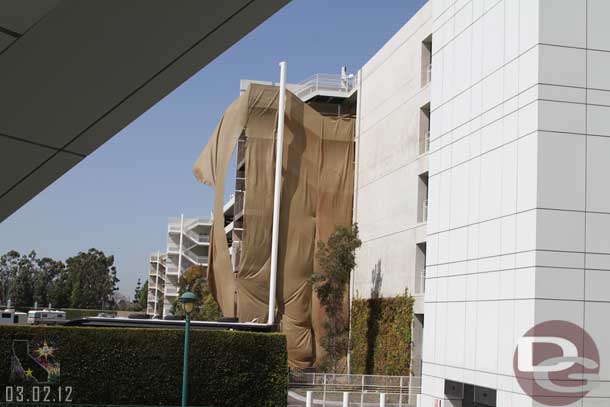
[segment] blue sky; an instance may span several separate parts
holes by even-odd
[[[294,0],[145,113],[101,147],[7,219],[0,224],[0,254],[12,249],[25,253],[35,249],[40,255],[63,259],[93,247],[115,256],[121,292],[131,297],[138,277],[145,281],[148,270],[147,258],[150,253],[165,248],[168,217],[181,215],[208,217],[212,206],[213,194],[211,188],[197,183],[191,173],[192,166],[225,109],[239,94],[239,79],[279,80],[279,60],[288,61],[288,82],[296,83],[315,73],[338,73],[344,64],[350,73],[355,72],[424,4],[426,0]]]

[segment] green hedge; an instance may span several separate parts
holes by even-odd
[[[61,367],[60,386],[73,386],[73,404],[140,405],[180,405],[184,331],[176,329],[138,329],[63,327],[1,327],[0,332],[0,383],[9,383],[12,344],[14,339],[55,338],[59,351]],[[285,406],[287,399],[287,364],[286,343],[284,335],[223,331],[192,330],[191,335],[190,357],[189,406]]]
[[[365,299],[355,299],[352,303],[351,362],[352,373],[361,374],[396,375],[408,375],[410,368],[412,333],[411,333],[414,298],[407,294],[400,296],[387,298]]]

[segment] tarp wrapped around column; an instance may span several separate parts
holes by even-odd
[[[272,86],[252,85],[228,109],[195,165],[194,172],[199,180],[215,188],[214,219],[208,275],[211,290],[225,315],[234,315],[234,293],[237,292],[237,316],[241,322],[255,320],[266,323],[269,286],[277,111],[279,88]],[[278,320],[287,337],[289,362],[294,367],[308,367],[314,364],[319,353],[324,313],[313,293],[310,278],[318,266],[315,259],[316,241],[326,240],[336,225],[350,225],[352,216],[354,137],[354,124],[351,118],[331,118],[322,116],[291,93],[287,91],[279,234],[277,301]],[[247,139],[245,156],[246,178],[245,182],[244,227],[245,231],[241,247],[242,253],[237,276],[232,271],[224,226],[223,210],[224,182],[232,152],[243,130]]]

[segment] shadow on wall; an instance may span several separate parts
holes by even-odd
[[[370,298],[374,299],[380,297],[381,288],[383,279],[383,276],[381,266],[381,262],[379,259],[371,272],[371,285]]]
[[[373,372],[375,362],[374,358],[376,342],[379,331],[379,317],[381,313],[381,301],[371,301],[370,311],[368,316],[367,325],[367,331],[366,335],[367,341],[367,351],[365,365],[365,372]],[[371,272],[371,284],[370,299],[376,299],[380,298],[381,289],[383,280],[383,276],[381,264],[381,260],[378,260]]]

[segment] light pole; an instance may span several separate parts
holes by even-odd
[[[185,331],[183,365],[183,374],[182,397],[181,407],[187,407],[188,377],[188,364],[189,342],[190,320],[190,315],[198,298],[198,297],[187,288],[187,291],[180,296],[179,301],[182,305],[185,312]]]

